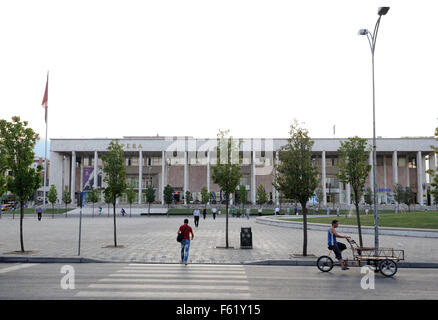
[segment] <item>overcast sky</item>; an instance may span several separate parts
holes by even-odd
[[[188,135],[196,137],[215,137],[219,129],[229,129],[234,137],[287,137],[290,125],[295,118],[304,123],[313,138],[333,137],[333,125],[336,125],[336,137],[362,136],[372,137],[371,53],[367,39],[357,34],[359,28],[373,29],[377,18],[377,7],[387,5],[392,8],[382,19],[376,49],[376,113],[377,135],[387,137],[414,136],[432,136],[437,125],[438,109],[438,36],[438,1],[254,1],[233,0],[165,1],[0,1],[0,118],[8,119],[17,114],[44,137],[44,111],[41,106],[47,73],[49,69],[49,138],[81,138],[162,135]]]

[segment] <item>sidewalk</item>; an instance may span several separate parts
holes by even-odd
[[[327,232],[308,230],[308,253],[315,256],[302,258],[292,256],[302,252],[302,230],[259,224],[253,216],[249,221],[245,218],[229,218],[229,243],[232,249],[221,249],[216,247],[225,245],[225,218],[222,214],[214,221],[210,215],[206,220],[200,219],[199,229],[193,226],[195,237],[191,244],[189,262],[195,263],[241,264],[246,263],[265,263],[269,261],[273,264],[279,263],[288,264],[306,263],[313,264],[317,256],[327,254]],[[180,246],[176,241],[177,230],[186,216],[133,216],[117,217],[117,231],[119,248],[105,247],[113,245],[113,219],[103,215],[92,218],[89,216],[83,217],[81,249],[81,258],[103,261],[118,262],[161,263],[178,263],[180,258]],[[44,217],[40,222],[33,216],[24,218],[24,249],[33,251],[25,255],[9,253],[20,249],[19,234],[19,220],[4,216],[0,223],[0,260],[21,257],[78,258],[78,235],[79,219],[75,216]],[[405,250],[406,263],[438,263],[438,239],[411,238],[392,236],[380,236],[381,247],[391,247]],[[253,249],[240,249],[240,227],[252,227]],[[370,246],[374,243],[374,235],[363,235],[365,245]],[[191,225],[194,219],[189,216]],[[354,238],[358,235],[350,234]]]

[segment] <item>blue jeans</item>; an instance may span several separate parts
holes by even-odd
[[[181,242],[181,260],[184,260],[182,261],[187,262],[189,253],[190,244],[190,240],[184,239]]]

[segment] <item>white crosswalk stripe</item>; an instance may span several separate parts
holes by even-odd
[[[239,265],[190,265],[186,266],[181,264],[130,264],[102,279],[95,283],[91,284],[84,290],[79,291],[75,296],[79,298],[104,299],[192,299],[198,300],[209,299],[250,299],[250,295],[247,276],[244,267]]]

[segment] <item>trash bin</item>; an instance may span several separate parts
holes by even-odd
[[[241,249],[252,249],[252,232],[250,227],[242,227],[241,230],[240,241],[241,239],[241,246],[240,244]]]

